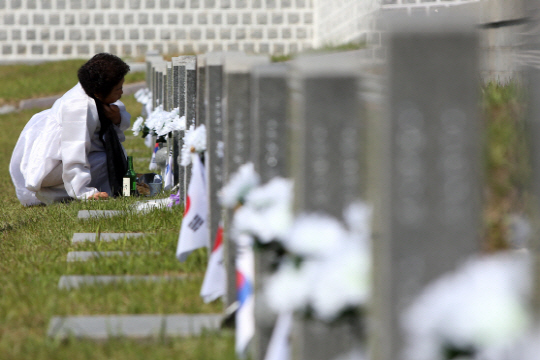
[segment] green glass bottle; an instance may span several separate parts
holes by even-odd
[[[123,196],[135,196],[137,191],[137,178],[133,168],[133,161],[132,156],[128,156],[127,158],[128,164],[128,168],[126,173],[123,178],[123,191],[122,189]]]

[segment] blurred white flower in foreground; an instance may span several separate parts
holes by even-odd
[[[145,125],[148,129],[153,131],[159,136],[163,136],[173,131],[185,130],[186,124],[185,116],[179,117],[179,108],[176,108],[171,111],[166,111],[163,109],[163,105],[159,105],[152,111],[146,120]]]
[[[276,177],[268,182],[268,183],[252,189],[246,196],[244,205],[235,212],[233,223],[233,231],[236,233],[248,233],[256,237],[258,241],[265,243],[284,238],[291,226],[293,218],[292,213],[292,190],[293,186],[292,181],[284,178]]]
[[[278,271],[268,279],[265,289],[265,293],[268,305],[277,313],[284,312],[289,312],[297,310],[304,310],[307,303],[313,282],[317,280],[313,278],[314,273],[309,262],[304,263],[302,267],[298,267],[291,261],[284,261],[281,265]]]
[[[186,166],[190,165],[192,161],[190,156],[194,153],[203,153],[206,149],[206,129],[204,124],[202,124],[197,127],[191,124],[190,129],[186,130],[183,141],[183,145],[181,151],[181,165]]]
[[[317,317],[326,321],[330,321],[338,317],[343,310],[356,307],[367,302],[369,294],[370,282],[369,280],[371,267],[370,254],[363,251],[365,248],[356,243],[344,241],[334,250],[334,254],[321,261],[314,261],[318,266],[313,269],[316,273],[316,280],[313,284],[313,288],[310,294],[311,304]]]
[[[155,131],[157,127],[161,129],[163,121],[165,117],[168,112],[163,111],[163,105],[159,105],[150,113],[145,122],[145,125],[151,130]]]
[[[366,204],[356,203],[346,210],[350,220],[361,221],[363,224],[355,223],[349,231],[337,220],[327,215],[319,214],[303,214],[296,219],[283,244],[289,252],[290,260],[279,267],[275,274],[270,277],[267,284],[266,293],[268,302],[277,313],[293,310],[313,311],[316,317],[324,321],[334,321],[345,311],[358,308],[366,303],[370,293],[371,254],[369,253],[371,210]],[[296,267],[291,266],[294,260]]]
[[[341,242],[348,238],[348,233],[342,224],[335,218],[322,214],[301,214],[295,220],[292,227],[283,244],[287,250],[302,257],[308,257],[323,258],[331,253],[334,247],[339,246]]]
[[[442,352],[444,348],[465,349],[473,349],[479,352],[490,347],[499,348],[513,342],[527,330],[529,316],[526,304],[531,285],[530,274],[530,260],[527,254],[514,252],[507,252],[491,255],[486,255],[470,260],[454,272],[442,277],[427,287],[403,315],[402,322],[406,337],[405,359],[424,360],[433,360],[444,359]]]
[[[259,184],[260,180],[259,175],[255,172],[253,163],[250,162],[243,165],[233,174],[231,176],[228,182],[221,190],[219,196],[222,206],[229,208],[233,208],[239,204],[243,203],[248,193]]]
[[[175,131],[185,130],[186,126],[186,120],[185,116],[179,116],[179,109],[177,108],[172,111],[168,113],[163,122],[162,128],[156,131],[157,136],[163,136]]]
[[[144,126],[144,118],[140,116],[139,116],[133,124],[132,128],[133,134],[134,136],[138,136],[141,131],[143,130]]]
[[[140,104],[146,105],[152,98],[152,92],[147,88],[142,88],[135,92],[134,96],[137,102],[142,103]]]

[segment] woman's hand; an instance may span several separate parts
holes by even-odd
[[[102,200],[108,199],[109,196],[107,192],[99,192],[89,196],[88,199],[91,200],[97,200],[104,199]]]
[[[105,104],[104,102],[103,107],[105,114],[105,116],[110,119],[113,124],[118,125],[120,124],[121,120],[120,110],[118,106],[113,104]]]

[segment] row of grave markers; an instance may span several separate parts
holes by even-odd
[[[263,183],[279,175],[294,180],[294,213],[322,212],[341,219],[345,208],[356,199],[367,200],[373,207],[373,280],[371,302],[359,333],[346,324],[328,324],[296,317],[291,339],[293,359],[334,359],[355,347],[368,345],[373,360],[395,360],[401,357],[403,337],[399,321],[402,312],[427,284],[453,269],[469,256],[481,252],[483,168],[482,161],[483,135],[479,104],[479,35],[475,24],[466,17],[388,17],[387,61],[379,64],[369,60],[363,50],[340,53],[304,55],[286,63],[272,63],[268,57],[232,52],[207,53],[203,55],[178,57],[167,63],[157,54],[147,55],[148,83],[153,95],[153,105],[164,104],[166,111],[178,106],[189,124],[205,124],[207,131],[206,172],[207,178],[209,243],[213,242],[220,221],[224,221],[228,279],[225,307],[235,301],[235,247],[228,235],[232,211],[221,209],[217,193],[243,163],[252,162]],[[275,319],[256,292],[256,335],[252,344],[253,358],[263,360]],[[269,271],[272,253],[258,252],[256,256],[256,290]],[[184,189],[189,181],[175,161],[177,183]],[[177,158],[182,139],[180,133],[169,146]]]

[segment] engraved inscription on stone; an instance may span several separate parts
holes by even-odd
[[[396,161],[397,174],[396,178],[398,195],[397,204],[397,210],[399,221],[404,224],[409,225],[415,225],[419,224],[424,220],[427,210],[425,207],[425,181],[427,176],[422,159],[426,141],[425,138],[424,117],[420,111],[414,107],[405,107],[399,114],[397,120],[397,127],[395,131]]]
[[[442,174],[444,180],[443,187],[442,201],[440,215],[440,221],[444,223],[448,226],[456,226],[468,217],[472,215],[468,211],[464,204],[472,193],[471,185],[468,178],[472,171],[468,166],[471,163],[467,161],[466,156],[465,132],[467,131],[467,122],[470,121],[462,110],[455,108],[447,109],[442,112],[439,120],[441,128],[439,143],[441,147],[440,162]]]
[[[266,165],[270,167],[275,167],[278,163],[278,154],[279,150],[278,139],[279,138],[278,129],[279,125],[276,119],[269,119],[265,124],[265,138],[266,142],[264,148],[266,151],[264,156]],[[283,133],[281,136],[286,136]]]
[[[311,160],[307,165],[312,169],[307,173],[312,175],[311,182],[313,193],[313,204],[315,208],[324,208],[326,204],[330,201],[327,186],[330,165],[328,155],[329,155],[328,140],[328,130],[320,125],[311,125],[310,128],[311,136],[309,136],[309,141],[312,142],[311,151]]]

